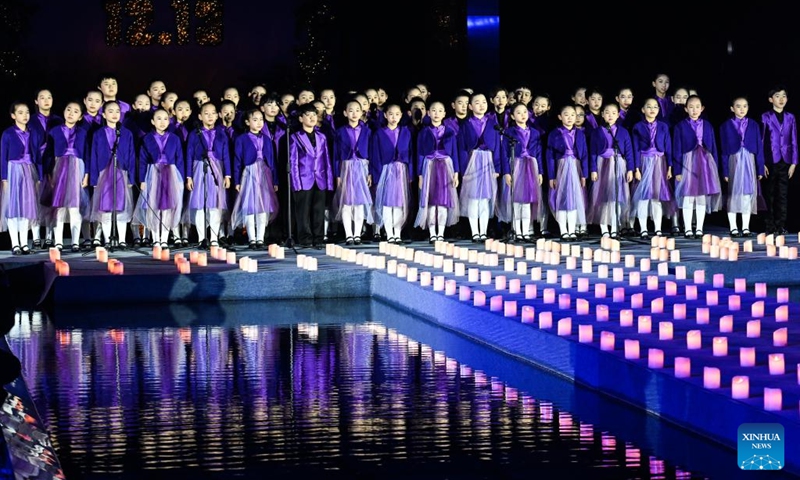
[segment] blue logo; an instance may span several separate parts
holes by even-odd
[[[784,428],[781,424],[773,423],[749,423],[739,425],[737,443],[738,463],[741,470],[781,470],[784,466]]]

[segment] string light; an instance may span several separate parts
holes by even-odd
[[[122,2],[114,0],[106,0],[104,3],[104,9],[108,17],[106,31],[106,44],[109,46],[119,46],[122,42]]]
[[[198,0],[195,9],[195,17],[199,19],[205,19],[205,24],[196,28],[196,40],[199,45],[208,46],[218,45],[222,43],[223,37],[223,2],[220,0]]]
[[[175,18],[177,30],[177,45],[185,45],[189,43],[189,39],[190,9],[188,1],[184,0],[172,0],[171,6],[175,13]]]
[[[152,24],[154,20],[154,9],[152,0],[127,0],[126,13],[133,18],[133,22],[128,28],[126,34],[127,43],[132,46],[147,46],[153,43],[155,35],[151,32],[147,32],[146,28]]]
[[[189,0],[172,0],[170,4],[174,14],[175,24],[175,34],[168,32],[153,33],[147,30],[153,25],[155,17],[155,8],[153,0],[104,0],[104,9],[107,15],[106,34],[106,44],[110,46],[119,46],[123,44],[131,46],[148,46],[156,43],[165,46],[173,44],[186,45],[190,43],[191,25],[191,6]],[[223,41],[223,0],[196,0],[194,13],[197,24],[195,30],[195,37],[197,45],[208,46],[220,45]]]

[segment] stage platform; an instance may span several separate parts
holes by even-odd
[[[556,266],[535,261],[535,245],[526,245],[522,258],[496,252],[497,266],[488,265],[493,254],[485,245],[462,241],[435,247],[426,242],[394,247],[382,243],[317,250],[284,250],[285,259],[239,247],[236,265],[210,259],[207,267],[192,265],[190,274],[180,274],[174,261],[154,260],[149,251],[111,252],[109,256],[124,263],[124,275],[114,275],[92,255],[63,253],[62,259],[69,264],[69,276],[58,276],[46,252],[19,257],[2,254],[0,261],[20,306],[44,309],[54,321],[85,309],[97,324],[113,326],[116,320],[102,317],[102,305],[184,304],[190,308],[201,308],[205,302],[337,298],[345,302],[371,297],[497,349],[515,359],[535,364],[567,379],[598,390],[736,450],[738,429],[742,423],[780,423],[786,431],[786,471],[800,475],[800,455],[795,447],[800,434],[800,360],[797,292],[800,288],[800,262],[766,255],[767,246],[752,239],[753,253],[740,251],[737,261],[715,259],[701,252],[701,241],[678,238],[674,246],[680,253],[680,263],[651,261],[650,270],[642,270],[641,259],[651,259],[651,241],[623,240],[620,244],[620,263],[593,262],[589,272],[578,257],[575,269],[568,269],[566,254]],[[749,398],[732,399],[733,377],[748,376]],[[779,410],[765,410],[765,388],[781,390]],[[719,369],[720,387],[704,387],[704,369]],[[741,348],[755,348],[755,367],[740,367]],[[675,358],[689,358],[690,374],[685,378],[676,377]],[[243,272],[237,263],[244,255],[259,261],[256,273]],[[783,354],[784,374],[770,374],[772,354]],[[724,356],[714,355],[713,338],[726,336],[728,353]],[[317,271],[298,267],[298,255],[316,258]],[[660,339],[660,323],[672,322],[673,339]],[[599,250],[602,243],[597,238],[569,245]],[[702,337],[700,349],[687,348],[687,335]],[[663,367],[649,367],[649,356],[663,353]],[[752,320],[760,320],[760,335],[746,335]],[[614,335],[614,349],[601,350],[601,339]],[[472,263],[463,252],[469,249],[484,253]],[[783,239],[788,248],[798,247],[797,235]],[[673,311],[685,308],[685,319],[674,319]],[[736,279],[746,282],[745,291],[735,291]],[[785,346],[772,337],[786,332]],[[625,352],[637,342],[638,357]],[[338,258],[353,250],[356,261]],[[470,279],[470,268],[487,273]],[[632,254],[636,265],[626,267],[625,258]],[[766,283],[766,293],[756,291],[756,284]],[[597,313],[608,311],[608,320],[598,319]],[[409,279],[410,268],[416,268],[416,279]],[[465,258],[453,257],[456,246]],[[192,249],[174,251],[189,256]],[[695,278],[696,271],[704,271],[704,278]],[[720,330],[729,321],[731,332]],[[550,251],[559,242],[547,242]],[[598,271],[608,268],[607,279]],[[597,293],[602,283],[606,295]],[[629,315],[633,324],[624,325]]]

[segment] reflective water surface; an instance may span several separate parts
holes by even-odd
[[[161,478],[190,475],[202,478],[285,478],[316,473],[326,478],[504,479],[551,478],[574,474],[584,478],[731,478],[737,474],[735,454],[518,361],[372,300],[178,306],[122,306],[112,311],[22,312],[7,341],[20,360],[30,393],[52,436],[52,441],[67,478]]]

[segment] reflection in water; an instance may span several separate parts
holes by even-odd
[[[576,473],[596,478],[689,478],[693,475],[581,421],[546,401],[538,400],[490,376],[383,325],[346,315],[347,323],[328,322],[326,317],[297,316],[303,323],[219,322],[215,325],[87,327],[76,324],[56,327],[39,313],[23,314],[7,341],[21,360],[28,385],[41,415],[49,425],[55,447],[68,478],[123,472],[134,478],[171,469],[208,475],[217,472],[255,479],[269,473],[283,475],[322,472],[329,478],[359,478],[363,475],[379,475],[383,478],[509,478]]]

